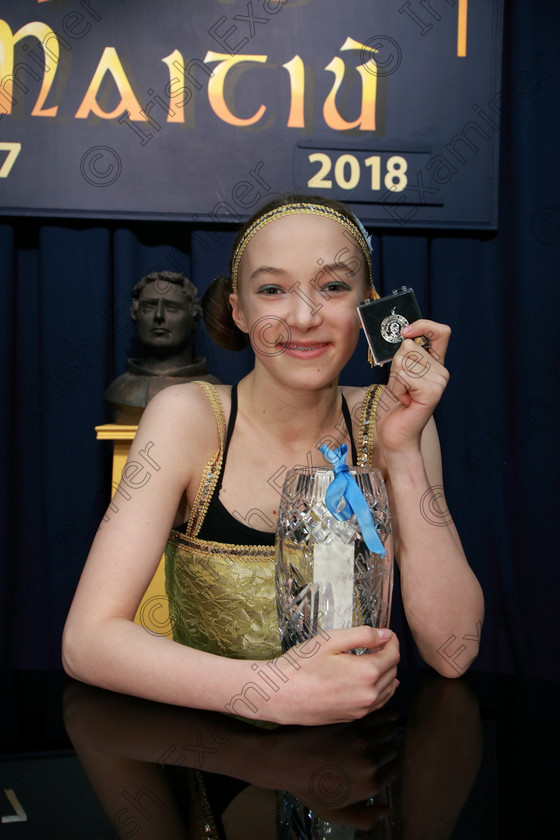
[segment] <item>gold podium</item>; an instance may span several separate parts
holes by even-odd
[[[155,573],[138,607],[134,620],[149,632],[155,635],[171,637],[172,633],[169,605],[165,589],[165,576],[164,557],[162,557]],[[122,472],[127,460],[131,444],[137,430],[137,425],[106,424],[95,427],[97,439],[113,441],[112,485],[111,498],[112,498],[121,480]]]

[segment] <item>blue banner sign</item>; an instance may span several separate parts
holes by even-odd
[[[0,9],[0,213],[21,215],[161,219],[224,223],[244,221],[268,198],[285,191],[316,192],[346,201],[366,222],[382,227],[496,228],[500,115],[504,105],[500,83],[503,0],[354,0],[349,4],[331,0],[114,0],[3,0]],[[535,55],[530,70],[536,78],[544,72]]]

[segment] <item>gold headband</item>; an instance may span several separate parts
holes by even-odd
[[[339,223],[350,232],[365,255],[369,273],[369,281],[373,291],[372,268],[370,250],[365,230],[360,230],[359,222],[355,223],[339,212],[327,206],[317,204],[297,202],[297,203],[283,205],[265,214],[253,222],[246,231],[239,243],[233,256],[231,277],[232,281],[232,291],[237,294],[238,290],[238,270],[242,256],[247,245],[253,236],[263,227],[272,221],[292,214],[311,214],[333,219]]]

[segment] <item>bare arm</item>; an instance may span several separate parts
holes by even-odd
[[[408,622],[422,657],[441,674],[448,677],[460,676],[477,655],[484,610],[481,588],[467,561],[458,535],[445,501],[439,442],[432,414],[448,381],[448,373],[442,365],[450,332],[445,326],[422,321],[412,325],[412,336],[432,332],[432,355],[409,341],[404,341],[393,363],[388,387],[380,403],[378,427],[379,440],[386,466],[389,498],[395,526],[395,548],[400,570],[403,602]]]
[[[144,413],[125,468],[129,481],[123,480],[93,542],[66,624],[63,640],[63,662],[68,673],[80,680],[115,690],[175,704],[219,708],[221,680],[239,685],[241,663],[225,660],[219,662],[219,667],[212,667],[212,661],[220,658],[181,646],[166,638],[153,636],[133,621],[138,604],[158,564],[182,495],[195,479],[202,452],[209,454],[218,447],[218,437],[211,409],[197,385],[164,390],[151,402]]]

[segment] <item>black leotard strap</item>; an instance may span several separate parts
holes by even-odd
[[[342,395],[342,409],[343,415],[346,425],[351,444],[352,464],[357,466],[357,452],[352,433],[352,425],[351,418],[348,406],[346,401],[344,395]]]
[[[237,383],[231,387],[231,406],[224,446],[223,461],[225,462],[231,438],[235,424],[238,407],[237,390]]]
[[[221,466],[220,471],[213,495],[216,499],[221,488],[225,466],[227,454],[234,427],[235,425],[238,405],[237,394],[237,384],[234,384],[231,389],[231,405],[229,418],[227,427]]]

